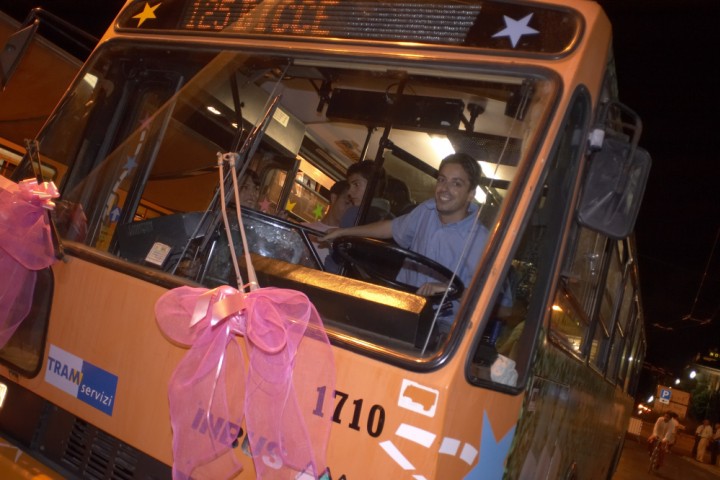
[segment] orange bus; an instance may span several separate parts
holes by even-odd
[[[131,0],[124,6],[37,137],[38,157],[26,157],[13,174],[16,181],[33,175],[33,161],[53,168],[61,195],[52,216],[62,247],[62,259],[39,273],[31,312],[0,352],[0,436],[45,467],[44,475],[72,478],[171,478],[174,461],[170,404],[185,395],[168,387],[189,348],[170,340],[155,321],[157,301],[180,288],[214,289],[240,281],[232,266],[235,251],[240,265],[253,264],[261,290],[276,287],[305,294],[322,319],[298,350],[318,348],[318,339],[327,336],[331,361],[310,366],[299,360],[293,372],[299,414],[308,425],[319,419],[329,422],[327,442],[312,443],[322,461],[307,470],[283,461],[297,447],[246,434],[248,417],[215,418],[202,403],[189,407],[198,450],[212,444],[224,448],[242,469],[237,478],[424,479],[611,478],[621,450],[646,345],[633,230],[651,160],[638,143],[641,127],[638,116],[618,101],[609,21],[597,3],[582,0],[520,1],[374,0],[225,0]],[[328,207],[331,187],[358,161],[373,160],[374,169],[354,223],[364,223],[374,203],[385,206],[387,218],[403,218],[392,202],[401,191],[412,206],[433,198],[440,161],[451,151],[473,156],[482,171],[471,222],[488,233],[468,280],[460,282],[457,265],[439,265],[395,244],[348,237],[334,241],[330,255],[342,266],[331,270],[319,255],[312,230],[302,224],[322,218]],[[218,158],[237,158],[241,184],[251,168],[259,178],[257,205],[223,228],[221,188],[233,184],[218,172]],[[411,261],[422,262],[451,285],[441,297],[424,297],[394,277]],[[448,335],[437,335],[434,326],[448,297],[455,306]],[[176,466],[175,478],[216,478],[202,470],[184,471]],[[253,355],[240,334],[229,341],[247,359]],[[335,383],[301,379],[330,369]],[[228,246],[242,224],[248,247]],[[227,380],[219,374],[214,380],[242,387],[243,378]],[[460,259],[477,239],[470,234]]]

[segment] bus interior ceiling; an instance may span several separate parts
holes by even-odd
[[[403,72],[365,72],[348,68],[290,67],[281,79],[281,63],[275,68],[227,72],[221,79],[215,78],[191,98],[182,98],[189,118],[175,128],[176,141],[166,142],[163,147],[177,150],[156,159],[150,180],[185,174],[198,183],[198,174],[214,171],[216,149],[229,150],[240,123],[246,133],[260,117],[270,96],[281,94],[280,105],[266,131],[264,140],[281,156],[292,158],[297,155],[310,157],[337,179],[350,164],[365,159],[384,158],[387,173],[397,178],[412,177],[418,168],[408,168],[408,164],[420,165],[432,173],[443,157],[435,145],[444,143],[457,151],[467,152],[479,159],[487,176],[483,189],[498,201],[512,177],[519,158],[521,141],[517,118],[511,116],[513,99],[521,94],[520,79],[514,79],[515,85],[495,82],[465,82],[457,80],[451,88],[436,79],[413,76]],[[409,182],[412,197],[420,200],[430,196],[433,192],[421,183]],[[380,146],[385,127],[391,130],[390,139]],[[155,189],[149,184],[146,194],[152,199]],[[170,211],[183,210],[171,205],[165,205]],[[199,150],[197,146],[204,141],[207,147]],[[215,176],[207,176],[208,181],[215,182]],[[236,110],[239,105],[242,121]],[[316,146],[314,154],[308,147]]]

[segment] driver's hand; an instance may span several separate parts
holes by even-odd
[[[444,292],[447,288],[447,284],[442,283],[438,282],[429,282],[420,286],[416,292],[417,295],[425,296],[429,296],[438,293]]]
[[[338,237],[342,236],[343,232],[346,229],[340,228],[335,228],[329,230],[325,232],[325,235],[319,238],[319,242],[323,243],[332,241],[333,240]]]

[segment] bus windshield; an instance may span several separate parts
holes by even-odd
[[[296,288],[305,292],[316,305],[332,338],[408,357],[429,354],[424,349],[438,305],[393,280],[410,259],[391,243],[349,242],[329,253],[338,268],[330,268],[313,223],[321,220],[328,210],[331,186],[355,163],[371,159],[376,167],[353,223],[366,223],[377,206],[385,219],[398,218],[434,196],[438,165],[451,152],[466,152],[480,163],[482,174],[475,198],[476,227],[492,231],[512,184],[536,147],[559,88],[556,79],[543,71],[489,70],[485,67],[445,68],[439,64],[367,58],[363,63],[338,56],[287,55],[113,42],[98,49],[40,137],[42,161],[56,169],[63,196],[54,216],[61,236],[142,266],[175,274],[190,282],[210,287],[237,284],[218,205],[218,153],[235,152],[251,137],[251,146],[239,169],[245,173],[239,184],[252,177],[256,196],[243,210],[243,221],[260,284]],[[464,293],[484,286],[471,284],[472,271],[465,277]],[[254,127],[265,118],[267,124],[253,137]],[[462,279],[454,264],[444,266]],[[230,228],[237,235],[237,221]]]

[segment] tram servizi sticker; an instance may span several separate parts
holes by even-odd
[[[45,381],[52,385],[108,415],[112,416],[118,380],[117,376],[98,367],[54,345],[50,345],[45,374]]]

